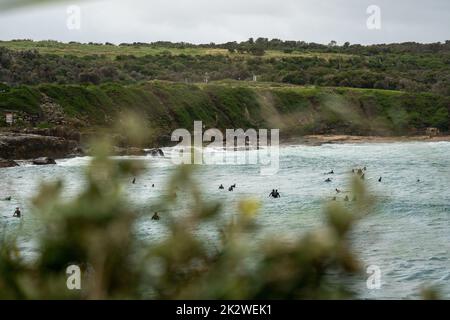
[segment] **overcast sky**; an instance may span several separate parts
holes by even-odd
[[[98,42],[149,42],[162,40],[198,43],[242,41],[252,37],[280,38],[286,40],[301,40],[309,42],[328,43],[332,40],[342,43],[346,41],[365,44],[412,41],[423,42],[436,42],[450,39],[450,0],[300,0],[125,0],[86,0],[84,1],[66,1],[34,7],[26,7],[0,12],[0,40],[19,39],[27,38],[36,40],[51,39],[63,41]],[[78,5],[81,9],[81,29],[71,31],[67,26],[68,15],[67,10],[70,5]],[[381,29],[368,30],[366,22],[369,16],[366,11],[370,5],[377,5],[381,10]]]

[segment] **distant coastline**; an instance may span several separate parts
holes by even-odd
[[[424,135],[402,136],[368,136],[350,135],[332,134],[334,135],[326,134],[320,134],[316,135],[307,135],[303,136],[286,138],[281,141],[281,145],[297,144],[315,146],[313,145],[334,144],[345,144],[349,143],[353,144],[366,143],[386,143],[409,142],[431,142],[450,141],[450,135],[443,135],[431,137]]]
[[[84,151],[79,141],[61,137],[21,133],[5,133],[0,133],[0,158],[1,162],[0,167],[9,167],[17,165],[13,160],[31,160],[42,157],[56,159],[71,158],[71,157],[88,155],[89,152]],[[293,145],[297,145],[318,146],[326,144],[350,144],[373,143],[420,142],[431,142],[450,141],[450,134],[443,135],[429,136],[425,135],[381,136],[371,135],[365,136],[357,135],[335,134],[317,134],[313,135],[296,135],[280,138],[280,146]],[[131,146],[115,146],[112,151],[114,155],[121,156],[127,156],[132,155],[136,156],[157,153],[160,148],[172,145],[175,143],[161,143],[156,149],[153,145],[149,152],[144,148],[139,148]]]

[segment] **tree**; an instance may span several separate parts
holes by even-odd
[[[79,77],[80,82],[82,83],[86,83],[99,84],[100,82],[100,78],[97,73],[91,72],[87,72],[85,73],[81,73]]]
[[[254,46],[250,48],[250,52],[252,55],[259,56],[263,56],[265,54],[265,50],[261,47],[257,46]]]

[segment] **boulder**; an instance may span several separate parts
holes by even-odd
[[[31,134],[35,135],[55,137],[62,138],[67,140],[71,140],[75,141],[80,142],[81,138],[81,136],[80,132],[71,128],[62,126],[55,126],[57,127],[47,128],[25,128],[21,133],[27,134]]]
[[[73,158],[85,156],[87,154],[88,154],[84,149],[80,147],[77,147],[72,150],[72,153],[68,154],[65,158]]]
[[[145,155],[145,151],[143,149],[134,147],[123,148],[119,147],[114,147],[113,150],[113,154],[119,156],[141,156]]]
[[[162,149],[157,148],[151,149],[146,152],[152,156],[160,156],[164,157],[165,155]]]
[[[32,163],[35,165],[52,165],[56,164],[56,161],[54,159],[46,157],[41,157],[43,158],[38,158],[33,160]]]
[[[2,168],[15,167],[19,165],[15,162],[16,161],[4,159],[0,158],[0,168]]]
[[[159,135],[156,139],[155,144],[156,142],[156,146],[161,146],[161,145],[165,146],[173,144],[173,141],[171,139],[171,135]]]
[[[73,153],[73,150],[79,146],[78,142],[74,140],[68,140],[64,138],[49,136],[43,136],[34,134],[14,133],[0,133],[0,157],[6,159],[21,159],[25,160],[34,159],[40,157],[63,158],[67,155]]]

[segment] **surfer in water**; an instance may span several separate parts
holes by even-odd
[[[273,189],[271,193],[270,192],[269,197],[275,198],[279,198],[281,197],[278,191],[278,190]]]
[[[21,218],[21,212],[18,206],[15,210],[14,215],[13,213],[13,217]]]
[[[221,184],[219,187],[219,190],[223,190],[224,188],[225,187]]]
[[[156,211],[152,217],[152,221],[153,220],[157,221],[160,220],[160,218],[157,212]]]

